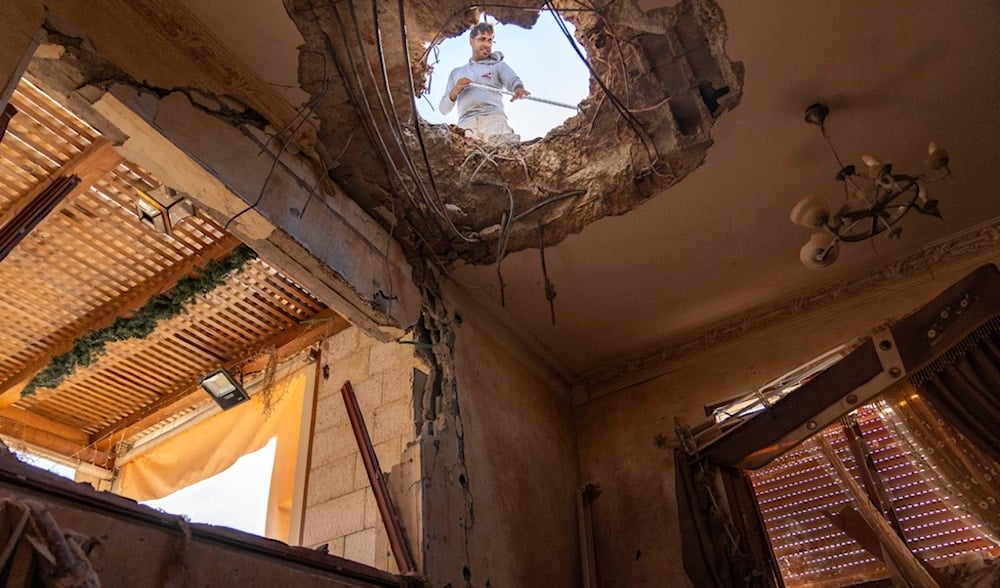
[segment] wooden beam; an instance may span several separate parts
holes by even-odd
[[[11,251],[41,223],[56,210],[62,207],[67,200],[89,189],[91,185],[106,175],[121,163],[121,158],[106,140],[98,139],[82,150],[44,180],[40,182],[12,204],[0,217],[0,262],[4,259]]]
[[[23,389],[32,378],[47,366],[51,358],[65,353],[71,349],[77,339],[85,333],[107,327],[118,318],[143,306],[151,297],[164,291],[208,261],[224,258],[239,244],[239,240],[227,234],[194,257],[179,265],[142,289],[131,292],[129,296],[115,299],[111,305],[107,306],[104,313],[91,319],[77,328],[73,335],[50,347],[46,354],[27,365],[0,385],[0,408],[11,405],[19,399]]]
[[[15,421],[40,430],[44,430],[55,435],[77,443],[81,445],[89,444],[89,435],[78,428],[40,415],[35,412],[12,406],[0,409],[0,419]]]
[[[2,112],[0,112],[0,142],[2,142],[10,121],[17,113],[17,109],[11,104],[2,105]]]
[[[0,411],[0,435],[38,447],[54,453],[89,463],[105,469],[112,469],[114,462],[114,457],[110,452],[91,447],[88,436],[80,430],[68,430],[67,426],[21,409],[8,407]]]
[[[165,394],[155,401],[97,432],[91,436],[90,443],[96,447],[109,451],[113,448],[116,439],[128,439],[191,405],[191,395],[204,394],[196,383]],[[296,352],[349,326],[348,322],[328,309],[309,320],[332,319],[318,324],[311,322],[301,323],[258,343],[255,347],[263,349],[274,347],[285,350],[289,357],[294,354],[290,351],[297,348]],[[224,363],[222,367],[232,370],[240,366],[239,359]],[[303,343],[298,343],[301,336]]]
[[[73,191],[66,195],[67,200],[89,189],[92,185],[112,171],[118,166],[122,159],[107,140],[101,138],[96,140],[63,165],[46,179],[38,184],[27,194],[3,213],[0,217],[0,226],[5,226],[42,194],[56,179],[75,175],[80,178],[80,182]]]

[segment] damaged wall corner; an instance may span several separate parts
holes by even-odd
[[[440,292],[427,292],[422,337],[430,346],[433,367],[425,393],[420,439],[423,471],[423,535],[426,573],[435,583],[458,585],[578,585],[580,575],[575,493],[579,477],[568,387],[497,320],[453,286],[445,285]]]
[[[348,320],[383,338],[399,337],[397,332],[380,329],[387,321],[380,315],[388,311],[392,320],[387,324],[404,328],[415,323],[420,300],[409,276],[412,271],[397,244],[350,199],[341,193],[315,195],[315,181],[308,166],[286,152],[274,166],[275,154],[264,148],[266,138],[218,119],[194,106],[183,93],[171,93],[161,98],[118,84],[94,104],[94,109],[130,136],[118,151],[157,174],[165,182],[191,194],[198,204],[263,256],[288,273]],[[309,200],[308,216],[299,217],[295,210],[303,209]],[[132,115],[137,111],[151,116],[148,121]],[[383,305],[379,296],[392,298],[392,305]]]

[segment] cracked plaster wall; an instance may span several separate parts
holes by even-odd
[[[579,476],[569,390],[501,324],[458,292],[446,287],[445,296],[425,311],[426,334],[441,369],[431,375],[423,405],[424,409],[420,440],[422,449],[425,571],[436,585],[468,586],[571,586],[580,584],[575,492]]]

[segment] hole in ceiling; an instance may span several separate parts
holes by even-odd
[[[576,106],[589,95],[590,76],[587,68],[560,27],[555,14],[543,10],[534,26],[528,29],[516,25],[500,23],[488,15],[486,20],[494,25],[494,50],[504,53],[504,61],[520,76],[531,96]],[[457,112],[442,115],[437,108],[451,71],[470,60],[469,34],[467,29],[458,36],[446,39],[428,54],[428,63],[433,69],[425,86],[431,89],[418,102],[418,111],[425,121],[435,124],[456,124]],[[551,130],[577,114],[575,110],[531,100],[522,100],[512,103],[505,96],[504,107],[511,126],[524,142],[543,137]],[[586,57],[585,48],[575,41],[575,28],[571,22],[562,20],[577,46]]]
[[[299,76],[317,104],[319,150],[325,160],[336,162],[329,176],[399,239],[405,251],[415,257],[431,255],[441,263],[498,263],[509,252],[554,245],[602,217],[626,213],[681,180],[706,160],[717,119],[740,103],[743,85],[743,65],[726,57],[726,21],[714,0],[681,0],[674,6],[640,10],[635,0],[602,4],[602,8],[566,7],[565,13],[530,10],[519,4],[490,6],[491,19],[496,18],[495,45],[535,97],[552,98],[571,84],[556,76],[570,66],[582,68],[577,95],[563,100],[580,105],[579,115],[566,108],[555,128],[533,131],[517,120],[510,121],[523,142],[490,144],[456,133],[456,114],[443,120],[436,111],[452,69],[471,58],[468,32],[479,8],[463,0],[413,0],[392,10],[392,3],[379,3],[378,19],[359,10],[359,25],[351,26],[347,8],[334,3],[290,14],[304,37]],[[407,95],[394,100],[398,113],[381,112],[386,91],[393,91],[388,80],[408,79],[413,73],[422,125],[412,126]],[[571,19],[589,67],[580,58],[561,31],[556,16]],[[454,62],[426,50],[445,35],[456,48]],[[361,76],[367,53],[386,72],[385,79]],[[504,100],[511,117],[529,102]],[[544,85],[554,78],[556,90]],[[330,75],[331,84],[317,83]],[[545,111],[559,108],[540,104]]]

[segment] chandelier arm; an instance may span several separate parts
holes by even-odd
[[[892,174],[892,163],[883,164],[869,157],[861,157],[869,166],[868,173],[860,173],[855,165],[846,165],[840,156],[824,123],[830,109],[820,102],[806,107],[805,122],[818,126],[839,168],[835,179],[843,183],[844,205],[836,212],[830,212],[828,202],[819,214],[814,196],[802,201],[792,210],[792,222],[825,228],[833,237],[831,242],[821,247],[823,234],[816,234],[800,251],[800,260],[811,269],[821,269],[828,266],[836,259],[838,242],[859,242],[885,232],[890,238],[898,238],[903,228],[896,224],[914,208],[919,212],[941,218],[937,201],[926,196],[926,184],[941,180],[951,176],[948,154],[933,143],[928,146],[930,157],[925,163],[933,172],[913,176],[906,174]],[[807,209],[811,214],[809,223],[804,223],[804,213]]]
[[[839,167],[839,169],[843,169],[845,166],[840,158],[838,153],[826,129],[825,125],[820,125],[822,135],[825,139],[829,146]]]

